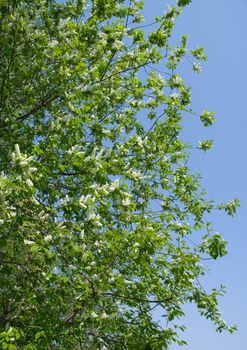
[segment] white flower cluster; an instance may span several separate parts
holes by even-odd
[[[98,147],[94,147],[91,154],[87,155],[85,158],[83,157],[85,162],[90,163],[86,166],[88,166],[88,170],[90,173],[94,173],[100,169],[101,169],[103,165],[102,162],[103,162],[109,158],[112,154],[112,150],[109,148],[103,149],[105,148],[103,148],[99,150]],[[72,156],[85,156],[85,153],[80,145],[73,145],[67,152],[68,155]]]
[[[34,241],[24,239],[24,244],[27,245],[31,245],[35,243]]]
[[[65,27],[66,27],[67,23],[72,19],[70,17],[66,17],[68,18],[62,19],[59,20],[59,24],[58,28],[61,29]]]
[[[119,40],[115,40],[115,41],[112,46],[112,48],[117,49],[115,50],[120,50],[124,47],[124,43],[123,42]]]
[[[193,63],[193,71],[198,74],[200,73],[202,69],[200,64],[198,63]]]
[[[30,166],[30,163],[33,159],[33,157],[27,157],[27,155],[25,154],[21,154],[20,149],[18,144],[15,145],[15,150],[16,151],[12,152],[12,160],[14,164],[18,165],[22,168],[23,174],[27,176],[36,171],[37,171],[37,168],[33,167]],[[32,186],[33,185],[31,180],[30,180],[27,182],[28,186]]]
[[[79,203],[82,208],[87,208],[93,206],[93,205],[95,202],[95,197],[91,195],[87,194],[89,195],[82,195],[79,200]]]
[[[132,195],[126,191],[121,191],[122,200],[122,204],[124,207],[128,207],[131,203],[131,201]]]
[[[94,209],[95,197],[89,194],[85,196],[83,194],[79,200],[79,203],[82,208],[87,209],[86,212],[86,220],[92,222],[94,226],[101,227],[102,227],[101,218],[99,214],[96,214]]]
[[[46,221],[49,217],[49,215],[47,212],[46,214],[44,210],[40,210],[42,211],[38,214],[38,216],[42,221]]]
[[[133,179],[136,180],[144,179],[145,178],[140,171],[137,171],[133,169],[129,169],[124,173]]]
[[[98,152],[98,147],[94,147],[94,148],[91,155],[86,157],[85,160],[85,161],[98,160],[99,160],[105,156],[105,150],[102,148],[98,153],[97,150]]]
[[[115,180],[110,184],[106,184],[102,186],[97,189],[98,190],[100,194],[102,194],[106,196],[118,189],[120,188],[120,181],[121,180],[117,179]]]
[[[146,143],[147,143],[148,139],[146,136],[144,139],[139,136],[137,136],[136,139],[137,144],[142,148],[143,148]]]
[[[176,75],[175,75],[172,80],[174,87],[178,87],[177,88],[181,86],[183,84],[183,80],[180,76]]]
[[[81,147],[80,145],[75,145],[73,146],[66,152],[70,155],[81,155],[85,153],[83,151],[82,153]]]

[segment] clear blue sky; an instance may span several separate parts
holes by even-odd
[[[209,288],[222,284],[227,286],[227,295],[220,300],[220,306],[225,320],[238,325],[239,330],[233,335],[215,333],[212,323],[200,317],[192,307],[186,308],[187,314],[183,323],[188,327],[184,337],[190,345],[184,349],[195,350],[221,350],[246,349],[247,319],[247,264],[246,260],[247,246],[246,223],[247,215],[246,157],[247,145],[247,122],[246,113],[247,89],[246,85],[247,77],[247,0],[194,0],[183,12],[177,24],[175,31],[175,38],[179,38],[183,34],[189,34],[189,47],[203,46],[209,59],[203,66],[203,72],[199,75],[193,75],[188,66],[184,65],[181,72],[188,85],[192,86],[193,95],[193,109],[200,112],[204,109],[216,111],[217,120],[213,127],[204,129],[189,116],[185,123],[184,138],[195,143],[199,140],[206,138],[213,138],[216,146],[208,153],[197,152],[192,155],[190,165],[193,170],[203,175],[202,183],[210,197],[222,202],[238,197],[241,201],[241,208],[234,219],[229,218],[225,215],[216,213],[211,217],[215,230],[222,233],[224,237],[229,243],[228,249],[230,253],[227,257],[209,265],[210,270],[204,282],[205,286]],[[150,19],[153,15],[160,14],[165,8],[167,1],[157,0],[146,0],[145,12]],[[177,350],[179,346],[172,346],[170,350]]]

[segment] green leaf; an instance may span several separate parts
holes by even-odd
[[[184,7],[191,3],[192,0],[179,0],[178,2],[178,6]]]
[[[206,127],[210,126],[214,123],[215,119],[214,115],[215,113],[213,112],[205,111],[204,110],[200,116],[200,118],[204,126]]]

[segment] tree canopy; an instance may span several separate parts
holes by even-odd
[[[179,335],[184,329],[179,320],[184,314],[183,305],[194,302],[200,313],[214,323],[218,331],[235,329],[226,324],[219,311],[217,298],[223,293],[223,289],[205,290],[200,280],[204,273],[203,259],[216,259],[227,254],[226,241],[211,226],[208,215],[218,208],[233,216],[238,205],[238,200],[218,204],[208,198],[200,183],[200,177],[189,170],[188,161],[192,145],[181,140],[182,119],[185,115],[200,119],[206,128],[214,123],[214,113],[206,110],[196,114],[191,108],[191,92],[176,69],[185,56],[194,72],[200,73],[200,61],[207,60],[203,48],[188,49],[186,35],[175,48],[169,42],[178,16],[190,0],[179,1],[149,23],[143,17],[143,0],[70,0],[60,3],[53,0],[0,0],[0,7],[0,233],[0,346],[4,349],[87,349],[144,350],[167,349],[171,343],[184,344]],[[206,151],[212,147],[212,140],[205,140],[198,143],[197,150]],[[154,316],[157,309],[162,313],[163,321],[159,323]]]

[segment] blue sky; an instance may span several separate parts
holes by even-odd
[[[247,188],[245,180],[247,169],[246,160],[247,140],[246,133],[247,129],[246,108],[245,104],[247,91],[246,87],[247,71],[247,42],[246,38],[247,28],[247,0],[194,0],[183,12],[177,23],[174,35],[175,41],[183,34],[189,34],[189,47],[203,46],[209,59],[203,66],[203,72],[199,75],[194,75],[186,64],[182,66],[181,73],[187,84],[192,87],[193,97],[192,108],[200,113],[203,109],[215,111],[217,120],[213,127],[204,129],[190,116],[185,121],[184,138],[195,144],[205,138],[214,138],[215,147],[209,153],[196,152],[192,154],[190,165],[191,169],[203,175],[202,184],[209,196],[219,202],[223,202],[238,197],[241,202],[241,206],[236,217],[232,219],[221,213],[215,213],[211,217],[215,230],[221,233],[228,242],[229,255],[217,262],[208,264],[210,271],[204,281],[204,285],[209,288],[222,284],[227,286],[227,295],[220,300],[220,308],[223,314],[223,318],[233,324],[237,324],[239,330],[233,335],[216,333],[212,324],[198,315],[195,309],[190,306],[186,307],[187,314],[183,321],[187,328],[184,338],[188,341],[189,346],[184,348],[192,350],[205,350],[212,349],[223,350],[242,349],[246,348],[247,316],[247,305],[246,301],[247,289],[247,266],[246,257],[247,240],[245,224],[247,208]],[[155,0],[146,0],[145,12],[148,17],[159,14],[164,11],[167,1]],[[177,350],[178,346],[172,346],[170,350]]]

